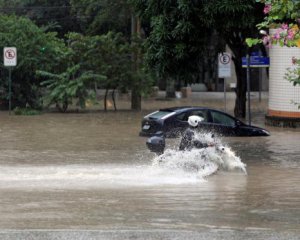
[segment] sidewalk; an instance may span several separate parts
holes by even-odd
[[[165,91],[160,91],[157,97],[153,98],[147,98],[143,99],[142,104],[142,110],[152,110],[160,108],[170,107],[175,106],[201,106],[213,108],[221,110],[225,110],[225,103],[224,92],[192,92],[192,95],[188,98],[183,98],[165,99]],[[259,99],[259,92],[251,92],[250,97],[251,111],[256,112],[267,112],[268,100],[268,92],[261,92],[261,102]],[[235,92],[226,92],[226,111],[231,114],[233,114],[235,103],[236,96]]]
[[[224,92],[193,92],[192,94],[192,98],[207,99],[216,99],[214,100],[220,99],[224,100]],[[235,99],[236,97],[236,96],[235,92],[226,92],[226,99]],[[250,98],[253,99],[259,99],[259,92],[251,92],[250,94]],[[268,99],[268,92],[261,92],[261,99]]]

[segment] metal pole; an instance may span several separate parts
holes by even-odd
[[[226,78],[224,78],[224,110],[226,113]]]
[[[9,116],[11,113],[11,87],[12,83],[11,78],[11,67],[9,67]]]
[[[247,84],[248,100],[247,98],[248,102],[248,124],[251,125],[251,117],[250,102],[250,58],[248,53],[247,56]]]
[[[261,98],[262,84],[262,68],[259,68],[259,102],[261,102]]]

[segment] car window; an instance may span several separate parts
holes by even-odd
[[[211,114],[213,122],[216,123],[225,125],[230,126],[234,126],[235,124],[235,120],[232,118],[224,114],[219,112],[211,111]]]
[[[180,113],[182,114],[178,114],[176,117],[176,119],[180,120],[181,121],[187,121],[187,113]]]
[[[208,110],[194,110],[190,112],[189,116],[195,115],[200,117],[205,119],[202,121],[204,122],[208,122],[207,111]]]
[[[157,111],[155,112],[154,112],[148,115],[147,117],[154,119],[160,119],[166,116],[171,113],[173,112],[167,111]]]

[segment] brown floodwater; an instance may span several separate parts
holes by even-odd
[[[218,237],[222,239],[234,231],[244,239],[248,237],[241,235],[248,231],[266,239],[275,237],[285,239],[297,239],[300,234],[300,130],[268,128],[273,134],[269,137],[239,138],[235,137],[221,139],[225,144],[229,145],[247,166],[247,175],[237,171],[220,171],[204,180],[193,176],[183,176],[178,172],[172,172],[152,167],[153,155],[145,147],[146,138],[139,137],[140,121],[147,110],[141,113],[122,110],[117,112],[67,113],[69,114],[49,113],[37,116],[9,116],[6,111],[0,113],[0,227],[0,235],[5,232],[7,239],[15,239],[7,237],[14,230],[92,230],[122,232],[125,236],[128,231],[145,231],[144,239],[151,239],[147,234],[152,231],[178,232],[177,237],[184,239],[183,231],[216,231],[208,233],[207,237],[224,232]],[[253,122],[262,125],[263,114],[256,114]],[[169,140],[175,144],[178,140]]]

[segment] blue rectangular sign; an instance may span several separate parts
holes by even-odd
[[[254,56],[250,56],[250,67],[269,67],[270,63],[270,61],[269,57]],[[242,59],[242,65],[243,67],[247,67],[247,59],[248,58],[244,57]]]

